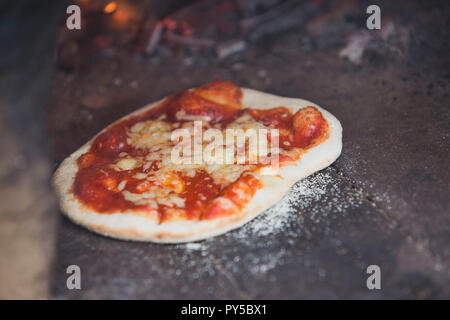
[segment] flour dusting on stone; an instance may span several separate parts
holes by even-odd
[[[225,272],[233,273],[245,269],[254,274],[267,272],[290,259],[295,258],[295,254],[290,249],[296,241],[308,241],[317,231],[316,225],[320,227],[325,235],[329,232],[331,220],[339,219],[339,215],[345,215],[348,209],[358,207],[365,198],[361,191],[346,184],[333,169],[328,168],[294,184],[289,191],[281,200],[254,219],[239,229],[229,232],[224,235],[205,240],[200,242],[176,245],[176,247],[183,250],[185,263],[189,266],[192,261],[196,260],[195,271],[200,277],[202,273]],[[281,242],[285,247],[273,254],[268,254],[270,246],[280,246]],[[203,257],[200,261],[196,259],[191,259],[194,254]],[[238,251],[247,253],[238,255]],[[236,250],[236,246],[240,246],[240,250]]]
[[[273,235],[283,231],[289,225],[292,220],[301,219],[307,208],[311,206],[312,202],[320,200],[326,192],[328,184],[332,183],[332,178],[329,173],[318,173],[312,177],[300,181],[293,185],[285,196],[273,206],[265,211],[261,216],[253,221],[243,228],[242,232],[237,235],[246,236],[251,233],[257,236],[264,236]]]

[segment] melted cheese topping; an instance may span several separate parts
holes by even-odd
[[[183,123],[172,123],[161,120],[149,120],[134,124],[127,132],[128,138],[127,142],[135,148],[144,150],[148,152],[146,156],[141,158],[131,158],[125,153],[121,154],[121,159],[112,166],[116,170],[133,170],[140,167],[141,171],[134,174],[134,178],[142,180],[137,189],[146,191],[139,193],[133,193],[125,189],[126,181],[119,182],[118,189],[123,195],[125,199],[137,205],[145,205],[156,209],[160,204],[170,207],[185,208],[185,200],[178,195],[186,189],[183,177],[193,178],[200,169],[206,172],[212,177],[214,183],[225,187],[239,178],[243,172],[255,169],[256,164],[225,164],[215,163],[209,164],[204,161],[200,163],[174,163],[171,157],[172,149],[180,141],[171,141],[171,135],[174,130],[180,127],[188,130],[191,137],[191,144],[194,140],[194,121],[187,121]],[[245,113],[236,119],[225,128],[220,129],[225,144],[226,129],[241,129],[245,134],[248,130],[268,129],[263,124],[256,122],[249,114]],[[212,127],[206,122],[202,122],[203,133]],[[200,140],[204,151],[209,142]]]
[[[140,122],[136,123],[129,131],[129,138],[127,142],[137,148],[142,149],[146,149],[151,151],[161,145],[165,144],[171,140],[172,125],[170,123],[160,120],[150,121]]]

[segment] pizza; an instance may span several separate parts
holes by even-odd
[[[295,182],[331,164],[340,154],[342,146],[342,128],[338,120],[328,112],[315,104],[306,100],[280,97],[237,86],[230,81],[216,80],[199,87],[179,92],[142,108],[111,124],[62,162],[54,175],[53,182],[59,198],[62,211],[74,222],[100,234],[122,239],[170,243],[194,241],[218,235],[241,226],[281,199]]]

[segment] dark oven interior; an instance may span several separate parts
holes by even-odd
[[[0,297],[103,298],[411,298],[412,299],[450,297],[449,170],[450,7],[448,1],[376,1],[381,10],[381,30],[368,30],[367,25],[369,0],[236,0],[186,1],[78,0],[72,3],[65,1],[4,2],[0,6],[1,67],[0,82],[0,252],[5,259],[0,259]],[[230,80],[239,85],[283,96],[300,97],[322,105],[340,120],[344,129],[343,152],[336,163],[296,185],[284,202],[287,208],[275,207],[245,227],[220,237],[189,245],[164,245],[116,241],[90,233],[61,217],[49,181],[54,170],[61,161],[109,123],[146,104],[178,91],[200,85],[217,78]],[[365,288],[366,267],[376,263],[384,271],[384,290],[370,291]],[[76,264],[83,269],[83,290],[67,290],[67,266]],[[68,29],[66,8],[73,3],[81,8],[81,29]]]

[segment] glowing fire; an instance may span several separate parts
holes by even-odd
[[[110,14],[114,12],[117,8],[117,3],[113,1],[109,3],[105,6],[103,11],[108,14]]]

